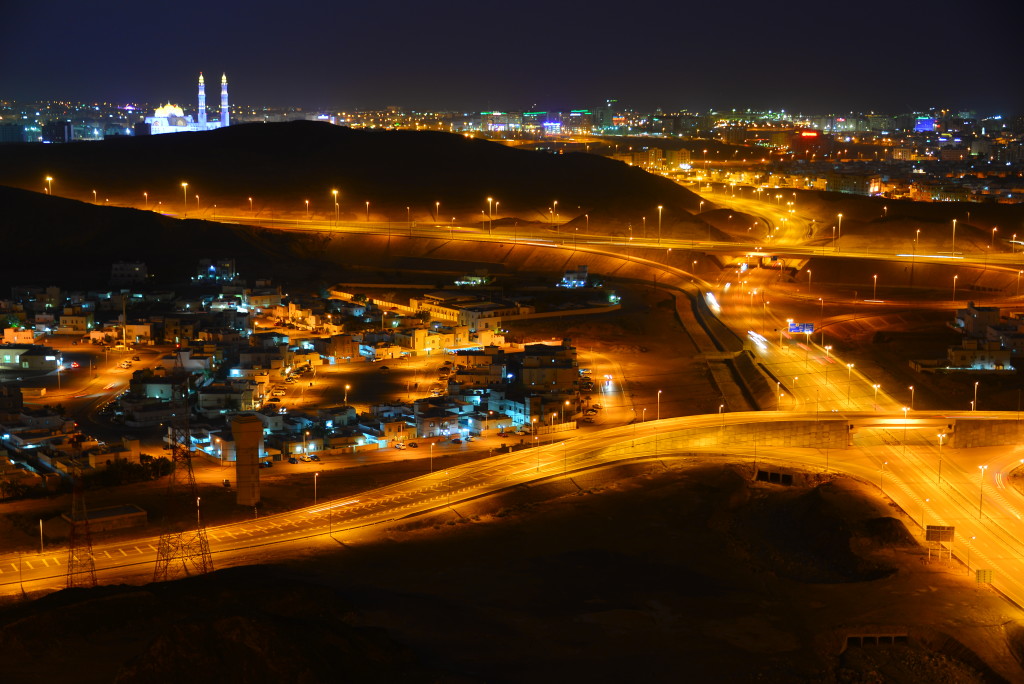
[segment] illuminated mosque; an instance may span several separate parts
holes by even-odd
[[[198,83],[198,115],[195,121],[191,115],[185,115],[181,107],[168,103],[156,109],[153,117],[145,117],[145,123],[149,125],[151,134],[205,131],[229,126],[228,84],[226,74],[222,75],[221,88],[220,116],[219,120],[208,121],[206,109],[205,80],[200,72]]]

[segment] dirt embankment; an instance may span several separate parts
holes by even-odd
[[[1022,615],[999,597],[970,583],[959,564],[928,559],[903,525],[900,513],[874,498],[871,488],[847,479],[808,479],[796,488],[750,483],[746,466],[679,460],[623,466],[522,488],[387,529],[330,541],[283,566],[234,570],[170,584],[61,593],[0,612],[0,646],[7,655],[5,681],[37,681],[79,671],[79,681],[170,681],[171,676],[203,681],[336,681],[343,675],[362,681],[437,681],[441,682],[674,681],[970,682],[1020,680],[1024,645]],[[848,646],[849,635],[904,634],[905,644]]]

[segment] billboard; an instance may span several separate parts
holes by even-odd
[[[926,528],[926,541],[946,542],[950,542],[954,541],[954,534],[955,530],[954,526],[944,526],[928,525]]]

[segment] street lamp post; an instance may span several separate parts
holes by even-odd
[[[306,215],[307,220],[311,219],[310,218],[309,200],[307,199],[303,201],[305,201]]]
[[[182,182],[181,186],[183,190],[183,209],[184,207],[183,217],[187,215],[187,194],[188,182]],[[94,202],[95,200],[95,190],[94,192]]]
[[[872,386],[874,391],[873,402],[874,410],[877,410],[877,396],[878,390],[881,386],[878,384],[873,384]]]
[[[958,277],[958,273],[957,275],[954,275],[953,281],[952,296],[952,300],[955,304],[956,300],[956,289]]]
[[[873,295],[872,299],[877,301],[877,278],[878,278],[877,274],[873,274]]]
[[[808,289],[807,291],[809,296],[811,293],[812,277],[812,273],[811,269],[807,269],[808,281]]]
[[[253,199],[252,197],[248,197],[248,201],[250,205],[250,213],[252,214],[254,211],[253,203]]]
[[[144,198],[144,208],[148,210],[148,192],[143,192]]]
[[[350,385],[346,384],[344,387],[345,392],[344,395],[344,402],[347,407],[348,404],[348,393],[350,389]]]
[[[659,389],[657,393],[657,420],[660,421],[660,401],[662,393],[662,390]]]
[[[951,255],[955,255],[955,236],[957,219],[952,219],[952,234],[951,251]]]
[[[974,387],[974,400],[972,403],[972,411],[976,409],[977,405],[978,391],[979,382],[975,380]]]
[[[439,209],[440,203],[439,201],[435,201],[435,224],[439,222]]]
[[[52,176],[47,176],[46,175],[45,180],[47,184],[47,194],[51,196],[52,196],[52,183],[53,179]]]
[[[658,205],[657,210],[658,208],[658,244],[661,245],[662,221],[662,217],[663,205]]]
[[[852,369],[855,365],[852,363],[847,363],[848,373],[848,382],[847,403],[849,406],[850,402],[850,390],[852,383]]]
[[[316,472],[315,474],[314,472],[314,505],[316,505],[317,501],[317,486],[318,478],[320,473]]]
[[[911,393],[911,397],[910,410],[914,410],[915,388],[914,386],[909,386],[908,389],[909,389]]]
[[[990,249],[994,249],[994,241],[995,235],[999,228],[995,227],[992,230],[992,235],[990,243]]]
[[[430,471],[432,474],[433,470],[433,457],[434,443],[430,443]]]
[[[332,193],[335,211],[335,224],[339,223],[340,217],[340,211],[338,201],[338,189],[332,189],[331,193]],[[250,200],[251,203],[251,197]]]
[[[982,465],[978,466],[980,471],[979,484],[979,520],[982,514],[983,496],[983,488],[985,471],[986,471],[989,465]]]
[[[840,250],[841,236],[841,225],[843,216],[842,212],[838,214],[838,240],[835,245],[837,253]]]
[[[944,433],[937,435],[939,441],[938,444],[938,460],[937,483],[941,487],[941,467],[942,463],[941,454],[941,449],[943,445],[943,440],[948,436]]]
[[[369,220],[369,212],[370,202],[366,200],[365,204],[366,208],[366,221],[368,224]]]

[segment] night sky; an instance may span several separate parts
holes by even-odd
[[[853,110],[906,111],[934,107],[1008,113],[1024,111],[1024,81],[1019,33],[1024,6],[1016,0],[861,3],[780,4],[737,0],[725,3],[660,0],[638,4],[605,0],[539,3],[423,2],[313,2],[309,0],[182,3],[123,2],[93,4],[53,0],[45,3],[6,3],[0,29],[0,98],[194,104],[196,74],[206,72],[208,101],[216,106],[220,72],[228,72],[233,103],[355,110],[397,105],[410,109],[560,109],[593,107],[609,97],[635,109],[781,108],[791,111],[842,112]]]

